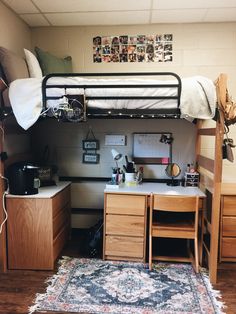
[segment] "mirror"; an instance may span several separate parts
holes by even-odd
[[[180,175],[181,171],[181,170],[178,164],[174,163],[172,163],[168,165],[165,170],[167,176],[171,178],[172,179],[171,182],[168,182],[167,185],[176,186],[178,185],[178,181],[175,181],[174,178],[178,177]]]

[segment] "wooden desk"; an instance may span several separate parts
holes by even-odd
[[[61,251],[70,233],[70,182],[59,182],[57,186],[53,186],[40,188],[38,194],[25,196],[15,195],[7,195],[6,206],[8,214],[7,227],[8,269],[19,269],[52,270],[56,259]]]
[[[117,189],[107,188],[104,191],[104,226],[103,249],[103,258],[113,260],[128,260],[145,262],[146,258],[146,241],[147,219],[147,212],[149,201],[149,197],[151,193],[174,195],[200,195],[198,196],[204,199],[205,195],[198,187],[183,187],[181,186],[173,187],[160,183],[143,183],[143,184],[132,187],[123,186]]]

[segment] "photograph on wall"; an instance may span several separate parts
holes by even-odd
[[[106,63],[113,62],[117,63],[136,62],[173,62],[173,49],[172,45],[173,39],[173,34],[161,34],[151,35],[153,34],[145,35],[139,34],[137,35],[128,35],[106,36],[97,36],[93,38],[93,63]]]

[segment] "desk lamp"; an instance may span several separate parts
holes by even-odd
[[[116,185],[119,181],[119,174],[118,161],[121,161],[123,157],[122,158],[122,154],[118,152],[114,149],[111,150],[111,151],[113,158],[113,159],[116,163]]]
[[[118,173],[118,161],[121,161],[123,157],[121,153],[118,152],[114,149],[111,150],[111,151],[113,158],[113,159],[116,163],[117,171]]]

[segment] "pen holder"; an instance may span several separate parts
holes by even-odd
[[[123,179],[123,175],[121,174],[112,174],[112,181],[111,179],[112,183],[113,184],[121,184]]]
[[[127,173],[126,171],[125,176],[125,184],[128,185],[135,185],[136,183],[136,174],[134,173]]]

